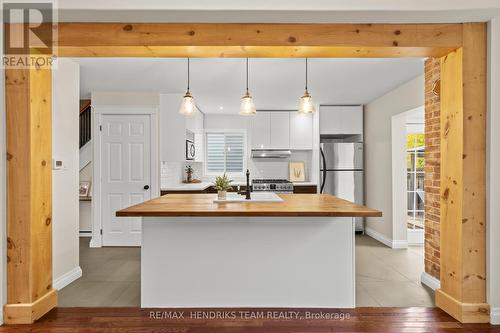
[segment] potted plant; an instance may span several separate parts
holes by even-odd
[[[217,176],[215,179],[214,186],[217,191],[219,201],[220,200],[225,200],[227,192],[231,187],[230,183],[231,184],[232,180],[224,173],[223,176]]]
[[[191,183],[192,181],[193,168],[191,165],[187,165],[185,168],[186,176],[187,174],[187,180],[186,178],[187,183]]]

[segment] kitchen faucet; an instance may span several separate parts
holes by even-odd
[[[246,175],[246,200],[250,200],[251,199],[250,188],[250,179],[249,181],[250,173],[248,169],[247,168]]]

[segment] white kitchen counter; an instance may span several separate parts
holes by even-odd
[[[163,191],[200,191],[204,190],[213,185],[211,182],[202,182],[200,183],[189,183],[167,184],[166,186],[162,186],[161,189]]]

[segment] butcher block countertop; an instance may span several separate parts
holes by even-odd
[[[382,212],[363,206],[326,194],[278,194],[284,202],[277,202],[213,203],[218,194],[168,194],[121,210],[116,212],[116,216],[121,217],[177,217],[186,216],[215,217],[219,216],[232,217],[250,217],[254,216],[259,217],[265,216],[274,217],[312,216],[319,217],[382,217]]]

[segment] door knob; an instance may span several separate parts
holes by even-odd
[[[144,188],[144,190],[148,190],[149,189],[149,185],[145,185]]]

